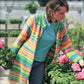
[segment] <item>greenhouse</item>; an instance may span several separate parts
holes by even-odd
[[[38,28],[45,26],[45,23],[43,23],[44,18],[39,20],[39,15],[42,14],[41,18],[42,17],[45,18],[42,16],[46,13],[45,9],[46,11],[47,2],[52,1],[57,1],[55,0],[0,0],[0,84],[9,84],[8,82],[8,78],[9,71],[11,74],[10,70],[13,64],[11,60],[13,58],[17,60],[19,59],[23,59],[24,60],[26,58],[31,61],[30,62],[30,64],[25,70],[25,66],[22,65],[27,63],[26,61],[22,62],[23,64],[18,65],[18,61],[17,64],[15,67],[21,66],[22,69],[24,67],[23,73],[21,77],[27,77],[25,76],[27,75],[23,75],[30,66],[32,62],[31,62],[33,58],[34,52],[38,55],[34,49],[37,48],[36,50],[40,52],[41,48],[46,45],[47,48],[49,43],[52,42],[52,41],[47,38],[44,40],[44,42],[48,42],[46,40],[48,39],[50,41],[44,45],[43,43],[40,47],[39,44],[42,43],[41,40],[43,41],[43,40],[45,37],[41,38],[40,36],[45,34],[41,32],[44,30]],[[66,13],[64,18],[60,21],[57,20],[56,26],[59,28],[60,28],[60,30],[58,29],[56,30],[57,32],[53,32],[53,30],[50,30],[53,34],[50,34],[53,38],[49,37],[49,38],[53,40],[54,38],[54,34],[58,33],[57,34],[58,37],[55,38],[56,42],[56,47],[52,47],[52,49],[49,55],[56,54],[59,50],[59,56],[60,57],[55,57],[55,64],[51,63],[45,70],[47,70],[47,73],[44,73],[48,76],[45,78],[44,76],[44,82],[46,82],[42,84],[83,84],[84,82],[84,66],[81,66],[79,62],[81,58],[84,60],[84,0],[60,0],[63,1],[67,1],[67,2],[69,6],[69,11]],[[73,56],[73,60],[78,60],[73,62],[70,56],[67,58],[67,54],[68,55],[74,54],[72,53],[76,52],[77,56],[79,56],[79,57],[75,59]],[[22,79],[18,79],[18,75],[18,73],[17,72],[17,77],[14,79],[17,79],[19,80],[19,83],[12,83],[11,81],[11,84],[22,84],[26,84],[26,83],[22,82]],[[28,57],[23,58],[24,57],[19,58],[19,55],[25,54],[26,53],[27,53],[32,57],[27,58]],[[66,53],[70,50],[73,51],[75,48],[75,51],[74,52],[70,53]],[[65,24],[64,31],[61,27],[63,22],[64,26]],[[68,48],[68,44],[67,42],[68,41],[70,46],[71,44],[73,47]],[[12,47],[14,50],[16,45],[17,46],[16,51],[12,51]],[[33,23],[31,22],[36,20],[38,20],[38,22],[37,23]],[[62,44],[62,42],[64,42],[64,37],[66,41],[65,43]],[[43,55],[47,52],[46,49],[43,53]],[[47,30],[48,29],[44,29],[45,31],[43,32],[47,32]],[[25,50],[23,49],[24,45],[26,47]],[[35,18],[32,19],[31,16],[32,18],[35,14]],[[21,49],[25,52],[25,53],[22,53]],[[57,51],[53,51],[56,49],[54,48],[58,49]],[[66,36],[65,30],[67,33],[67,35]],[[20,40],[18,39],[21,37],[22,37]],[[17,42],[14,44],[15,40]],[[51,56],[50,60],[50,62],[52,58]],[[51,25],[53,27],[54,25],[55,24]],[[69,41],[71,40],[72,44]],[[28,81],[27,84],[28,84],[30,83]],[[47,21],[45,22],[47,23],[49,22]],[[26,35],[27,33],[28,32],[28,34],[29,35]],[[47,33],[45,35],[47,37]],[[20,34],[24,34],[23,36]],[[68,38],[69,35],[70,40]],[[41,39],[39,41],[39,37]],[[21,45],[17,45],[20,43]],[[28,29],[30,31],[28,31],[27,30]],[[64,35],[64,36],[61,35],[65,34]],[[66,46],[66,48],[63,47]],[[69,49],[65,50],[67,48]],[[13,75],[9,75],[10,76],[12,76]],[[26,78],[24,80],[26,81]],[[36,28],[35,30],[33,29]],[[28,40],[29,37],[29,42]],[[25,42],[26,41],[27,41],[27,43]],[[34,24],[34,28],[33,26]],[[25,30],[24,29],[25,26]],[[26,26],[27,28],[26,30]],[[22,42],[23,44],[21,44]],[[21,46],[23,45],[23,47]],[[74,47],[74,49],[72,48]],[[18,52],[16,52],[17,50]],[[18,54],[16,53],[20,53]],[[24,55],[26,56],[28,55]],[[17,55],[17,59],[16,57]],[[36,57],[35,59],[37,59]],[[33,28],[30,28],[31,27]],[[66,30],[67,28],[67,31]],[[42,31],[39,31],[40,30]],[[37,44],[39,45],[36,45]],[[60,46],[62,47],[59,47]],[[21,50],[18,50],[19,49]],[[26,50],[27,49],[29,50]],[[39,58],[40,60],[40,57]],[[74,63],[75,62],[77,63]],[[25,39],[25,41],[24,40]]]

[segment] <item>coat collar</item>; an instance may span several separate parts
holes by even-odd
[[[39,24],[42,29],[45,29],[47,25],[47,22],[45,20],[45,13],[41,13],[43,14],[36,14],[35,16],[35,20],[36,24]]]

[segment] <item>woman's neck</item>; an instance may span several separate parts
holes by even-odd
[[[47,20],[47,16],[45,14],[45,20],[49,21],[47,22],[54,23],[56,23],[58,21],[54,19],[50,19],[52,20],[50,21]]]
[[[58,21],[56,20],[51,20],[52,23],[56,23]]]

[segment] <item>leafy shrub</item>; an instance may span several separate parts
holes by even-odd
[[[38,0],[39,5],[43,7],[46,6],[47,2],[51,0]]]
[[[84,68],[80,67],[81,66],[77,63],[74,63],[67,59],[65,55],[63,55],[57,58],[58,60],[59,58],[59,62],[57,59],[57,61],[53,68],[48,72],[48,76],[49,76],[51,80],[49,84],[53,84],[51,83],[56,84],[83,84],[84,80],[84,76],[83,78],[84,72]],[[81,72],[79,72],[80,70]],[[82,76],[81,75],[82,72]]]
[[[19,35],[20,31],[11,31],[9,34],[9,36],[11,36],[15,37]]]
[[[33,1],[34,2],[32,2],[28,4],[26,4],[24,9],[26,10],[30,10],[28,11],[32,14],[36,13],[38,5]]]
[[[15,55],[17,54],[8,47],[9,46],[3,45],[3,44],[0,39],[0,66],[4,67],[3,68],[7,69],[11,68],[12,62],[11,63],[11,57],[13,57],[17,56]],[[8,56],[12,56],[10,57]]]
[[[7,37],[8,36],[8,32],[2,31],[0,31],[0,37]]]
[[[0,37],[6,37],[10,36],[15,37],[19,35],[20,31],[12,31],[10,32],[0,31]]]
[[[21,24],[22,22],[22,20],[20,19],[9,19],[10,23],[13,24]]]
[[[6,20],[2,19],[0,19],[0,24],[6,24]]]
[[[81,72],[74,72],[72,68],[71,67],[72,64],[70,62],[58,64],[60,63],[58,62],[57,61],[55,65],[53,65],[52,70],[51,68],[48,72],[48,78],[51,78],[48,80],[52,80],[47,82],[49,83],[47,84],[83,84],[84,82],[84,76],[83,79],[83,80],[78,79],[77,74],[76,76],[77,73],[80,74]],[[74,25],[74,28],[70,29],[68,29],[68,33],[70,37],[72,42],[75,49],[77,49],[78,52],[76,52],[80,55],[81,54],[83,59],[84,59],[84,55],[83,57],[84,53],[83,55],[84,51],[84,30],[82,26],[83,25],[77,24],[76,25],[73,21]],[[82,75],[83,76],[84,74],[84,70]],[[81,77],[81,75],[78,76]],[[82,70],[82,67],[81,68]]]
[[[68,33],[73,44],[73,45],[75,48],[76,49],[82,50],[82,46],[84,45],[84,30],[82,26],[83,25],[77,24],[75,24],[75,27],[71,29],[68,29]]]
[[[25,5],[25,10],[36,9],[37,9],[38,5],[36,3],[32,2],[30,3]]]

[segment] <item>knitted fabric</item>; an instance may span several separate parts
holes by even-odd
[[[44,30],[47,25],[47,24],[44,20],[45,14],[37,14],[35,15],[30,17],[25,24],[23,28],[23,29],[18,37],[14,43],[11,49],[15,51],[17,54],[17,56],[16,57],[13,65],[8,76],[8,81],[12,84],[27,84],[28,79],[29,77],[33,62],[36,48],[37,46],[38,41],[42,35],[42,34]],[[49,53],[48,53],[45,66],[46,68],[45,70],[49,69],[49,64],[52,65],[53,65],[56,60],[56,57],[59,56],[59,51],[61,50],[65,53],[68,58],[74,62],[78,62],[81,58],[82,59],[76,52],[72,46],[71,40],[70,39],[66,31],[66,26],[65,28],[63,22],[59,22],[58,21],[59,25],[56,31],[57,32],[56,37],[56,41],[54,45],[53,43],[53,45],[49,51]]]

